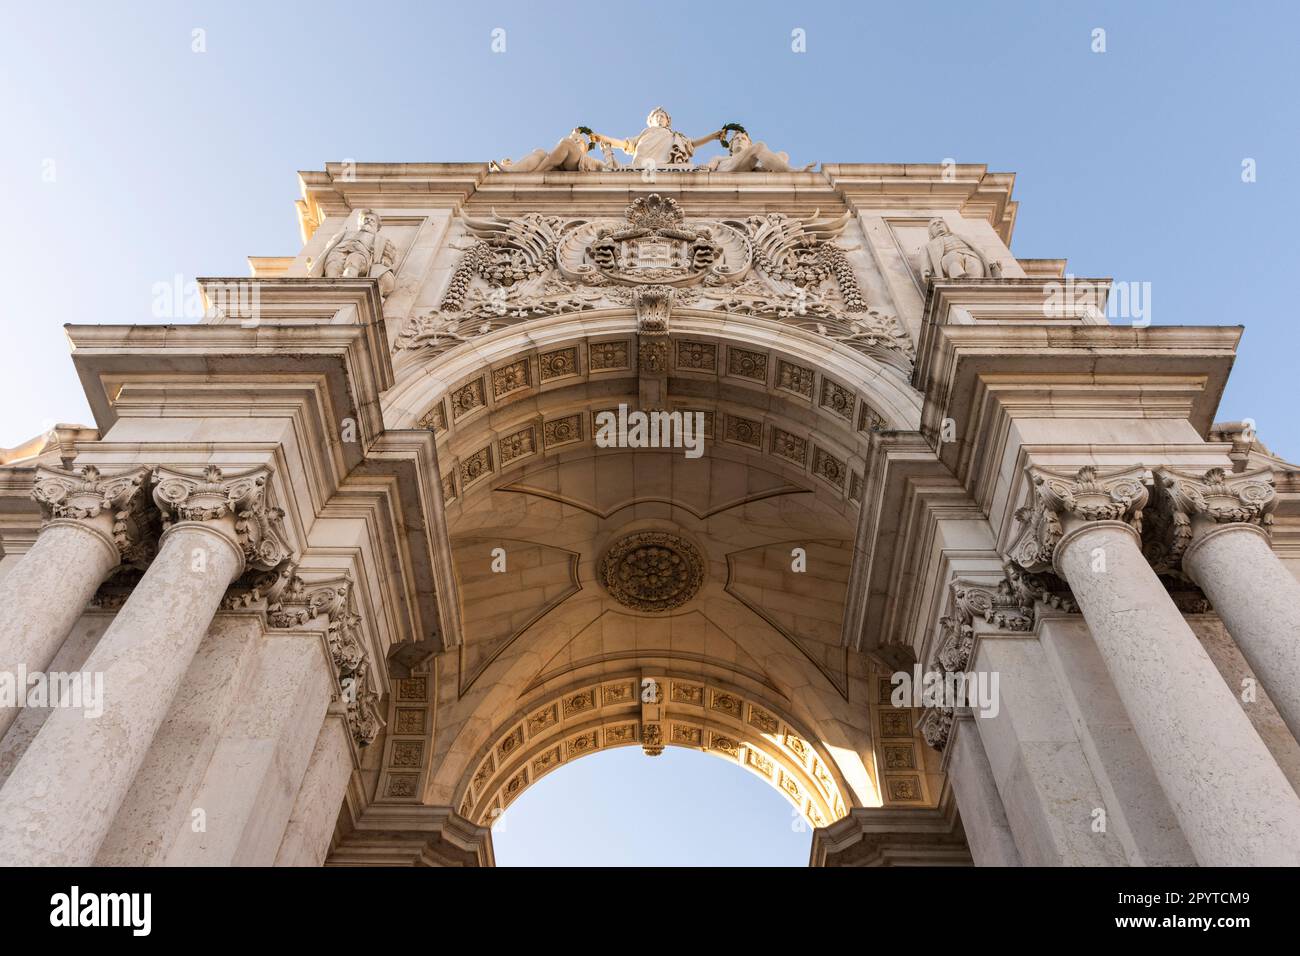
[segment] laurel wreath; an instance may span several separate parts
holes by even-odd
[[[721,146],[725,149],[730,149],[730,139],[726,136],[727,132],[748,134],[747,130],[741,125],[737,123],[727,123],[722,128],[723,135],[719,141]]]

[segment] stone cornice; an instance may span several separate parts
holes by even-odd
[[[99,427],[105,434],[118,419],[115,397],[134,382],[228,393],[259,375],[281,382],[307,381],[324,388],[329,414],[335,417],[326,430],[345,457],[345,471],[360,459],[363,448],[384,430],[378,395],[393,382],[387,345],[376,351],[368,329],[355,325],[277,325],[198,324],[171,326],[65,326],[73,348],[73,360]],[[357,441],[339,442],[345,418],[356,423]]]
[[[1017,205],[1011,198],[1015,174],[990,172],[983,164],[825,164],[819,171],[776,173],[724,173],[704,171],[659,171],[653,183],[643,183],[640,171],[516,173],[489,172],[487,163],[362,163],[327,163],[325,170],[299,172],[302,198],[297,206],[305,242],[326,218],[343,217],[359,207],[394,212],[405,209],[458,208],[466,202],[495,206],[503,212],[525,206],[536,212],[561,205],[571,209],[576,201],[593,212],[617,210],[649,187],[666,195],[689,195],[692,207],[734,210],[736,196],[749,197],[769,208],[783,206],[795,210],[850,202],[855,208],[930,211],[941,208],[957,208],[963,216],[985,218],[1009,244]]]
[[[305,242],[325,218],[346,216],[355,208],[375,208],[382,211],[416,207],[457,207],[472,193],[488,174],[488,163],[327,163],[324,171],[299,171],[301,198],[298,205],[300,222]]]
[[[871,866],[916,865],[968,866],[972,865],[951,787],[946,784],[937,808],[853,808],[846,817],[828,826],[814,830],[809,866]]]
[[[921,430],[935,445],[942,460],[986,507],[985,477],[999,472],[1012,419],[1018,414],[1031,418],[1168,418],[1187,421],[1200,436],[1208,431],[1230,370],[1241,331],[1240,327],[1213,327],[980,324],[927,327],[913,382],[926,395]],[[952,439],[942,442],[947,419]]]
[[[472,825],[449,808],[420,805],[380,804],[358,807],[350,800],[344,803],[344,812],[326,866],[495,866],[490,827]]]
[[[1015,174],[990,172],[985,164],[826,164],[821,169],[833,185],[858,209],[904,209],[929,210],[957,207],[963,216],[985,218],[1004,241],[1010,245],[1018,205],[1011,198]]]
[[[415,641],[433,639],[440,650],[456,646],[462,641],[459,598],[443,511],[442,486],[434,436],[428,429],[390,430],[369,450],[366,460],[349,475],[321,517],[341,516],[361,504],[368,510],[383,503],[373,521],[392,553],[387,582],[389,593],[384,605],[397,617],[396,632]]]
[[[1054,290],[1063,284],[1058,277],[1001,277],[975,280],[940,279],[930,281],[922,318],[922,338],[918,351],[929,349],[936,328],[949,325],[1027,324],[1034,325],[1108,325],[1104,316],[1090,315],[1081,310],[1057,316],[1049,315]],[[1096,305],[1104,311],[1112,279],[1106,278],[1074,278],[1074,282],[1097,290]]]

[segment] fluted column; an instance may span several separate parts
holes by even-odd
[[[102,717],[90,721],[70,708],[55,708],[0,792],[0,865],[89,865],[94,859],[168,709],[183,676],[229,585],[249,566],[270,569],[288,557],[279,523],[281,513],[265,502],[269,471],[263,468],[228,476],[211,466],[201,476],[160,468],[153,496],[165,519],[159,553],[83,667],[86,671],[102,674],[105,699]]]
[[[1300,740],[1300,584],[1270,548],[1268,533],[1276,497],[1269,468],[1234,475],[1215,468],[1200,476],[1164,468],[1155,472],[1162,507],[1168,517],[1170,561],[1181,559],[1182,570],[1202,589],[1292,733]]]
[[[1010,556],[1029,571],[1052,567],[1070,586],[1114,684],[1198,862],[1203,865],[1300,865],[1300,801],[1233,695],[1143,555],[1138,530],[1148,495],[1142,467],[1103,473],[1087,467],[1072,475],[1035,468],[1028,469],[1033,485],[1032,505],[1016,513],[1024,528]]]
[[[26,690],[26,675],[45,670],[102,582],[124,558],[130,559],[142,545],[143,508],[149,469],[141,467],[117,475],[103,475],[92,465],[75,472],[43,467],[38,469],[32,493],[48,519],[31,548],[0,581],[0,673],[13,683],[17,706],[10,707],[0,700],[0,738],[16,718]]]

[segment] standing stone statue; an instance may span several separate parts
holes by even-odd
[[[953,234],[944,220],[936,218],[929,222],[929,239],[922,251],[922,277],[927,280],[932,277],[956,279],[998,277],[1001,273],[1000,263],[990,262],[982,253],[966,240]]]
[[[545,172],[554,170],[565,171],[598,171],[604,168],[604,163],[588,153],[588,142],[585,137],[583,128],[577,126],[567,136],[559,141],[551,151],[538,148],[517,161],[506,159],[489,164],[493,171],[510,172]]]
[[[734,133],[727,144],[728,155],[714,158],[703,164],[703,168],[718,172],[788,172],[793,171],[787,152],[774,152],[763,142],[754,143],[746,131],[740,130]],[[803,172],[812,169],[815,164],[803,167]]]
[[[381,296],[387,296],[395,286],[395,269],[396,251],[394,244],[380,235],[381,221],[379,215],[369,209],[359,209],[355,215],[355,225],[345,228],[330,239],[309,270],[308,275],[335,278],[369,277],[378,279]]]
[[[661,107],[657,107],[647,116],[645,129],[636,136],[628,139],[617,139],[593,133],[591,137],[594,142],[604,144],[620,150],[632,157],[634,167],[640,169],[651,169],[690,165],[695,149],[712,141],[721,140],[725,132],[719,130],[699,139],[691,140],[671,128],[671,116]]]

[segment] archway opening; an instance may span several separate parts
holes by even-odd
[[[670,745],[658,757],[646,757],[639,748],[625,747],[592,754],[564,766],[540,779],[498,816],[493,823],[493,844],[497,866],[557,865],[562,866],[807,866],[812,836],[810,823],[779,792],[754,774],[707,753]]]

